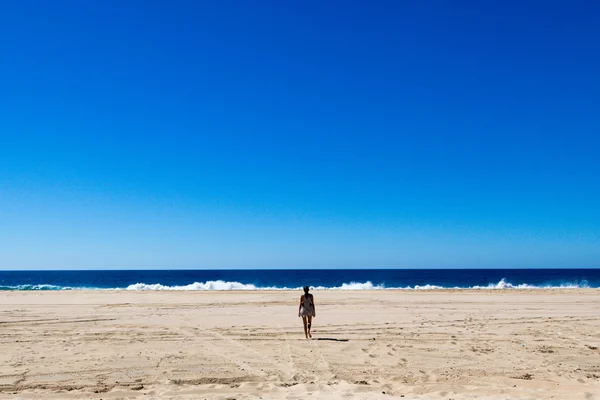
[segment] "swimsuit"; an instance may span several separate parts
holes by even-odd
[[[313,317],[315,313],[314,314],[314,309],[312,299],[312,295],[308,294],[310,295],[305,295],[302,304],[300,312],[301,316],[305,317],[309,316]]]

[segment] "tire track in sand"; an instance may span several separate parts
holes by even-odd
[[[336,383],[337,380],[330,363],[325,358],[316,340],[305,340],[311,344],[309,344],[318,361],[315,368],[312,372],[312,376],[307,376],[303,374],[308,370],[304,369],[299,373],[294,360],[294,354],[289,343],[294,339],[290,337],[289,330],[287,330],[276,320],[271,315],[270,319],[278,328],[285,340],[288,357],[290,363],[297,372],[293,378],[295,383],[298,383],[299,378],[303,378],[304,382],[302,383],[311,383],[315,384],[317,390],[313,393],[315,399],[319,399],[325,387]]]
[[[265,363],[274,367],[284,375],[284,378],[288,380],[292,378],[296,372],[292,366],[281,364],[248,346],[239,341],[221,334],[215,331],[200,327],[196,327],[192,328],[180,328],[186,330],[187,335],[196,337],[196,335],[190,332],[189,329],[193,329],[199,331],[208,336],[223,342],[231,344],[247,355],[252,357],[257,358]],[[256,371],[260,371],[262,376],[267,376],[267,374],[246,363],[241,362],[250,368]],[[223,350],[221,349],[219,355],[223,356]],[[238,361],[230,357],[229,359],[234,362]],[[213,346],[217,348],[219,346]]]
[[[239,367],[243,371],[250,372],[257,376],[266,377],[266,374],[262,371],[234,357],[230,357],[223,352],[223,349],[210,343],[210,341],[202,341],[203,347],[209,349],[213,354],[225,359],[231,362]],[[185,328],[180,328],[179,331],[185,336],[196,339],[198,336],[190,332]],[[204,330],[203,331],[205,333],[209,333]],[[163,359],[158,362],[160,363]]]

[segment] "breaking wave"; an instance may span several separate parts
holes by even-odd
[[[47,284],[37,284],[33,285],[27,284],[22,285],[6,286],[0,285],[0,290],[30,291],[38,291],[61,290],[71,290],[74,288],[64,286],[60,286]]]
[[[245,284],[238,282],[227,282],[220,280],[215,281],[208,281],[203,283],[195,282],[189,285],[177,286],[168,286],[160,284],[152,284],[138,283],[130,285],[125,290],[140,290],[153,291],[168,290],[191,291],[230,291],[235,290],[239,291],[246,290],[244,291],[253,290],[273,290],[277,288],[259,288],[252,284]]]
[[[359,282],[344,283],[340,286],[334,286],[330,287],[322,286],[317,286],[310,288],[313,290],[339,290],[343,291],[362,290],[438,290],[451,289],[455,290],[492,289],[549,289],[590,288],[586,281],[578,283],[567,283],[556,285],[544,285],[512,284],[503,279],[497,283],[484,286],[479,286],[461,287],[457,286],[451,287],[435,285],[429,285],[431,284],[400,287],[387,287],[383,284],[374,284],[369,281],[363,283]],[[189,285],[177,286],[168,286],[160,284],[152,284],[138,283],[128,286],[125,290],[149,290],[200,291],[245,291],[268,290],[299,290],[303,287],[291,287],[257,286],[253,284],[246,284],[238,282],[230,282],[219,280],[215,281],[208,281],[203,283],[195,282]]]
[[[145,283],[137,283],[124,287],[105,288],[93,287],[76,287],[60,286],[47,284],[0,286],[0,291],[41,291],[64,290],[118,290],[141,291],[249,291],[266,290],[270,291],[293,290],[301,290],[301,287],[258,286],[254,284],[248,284],[235,281],[212,280],[204,282],[196,282],[186,285],[165,285],[158,283],[149,284]],[[354,291],[367,290],[404,290],[408,291],[417,290],[478,290],[535,289],[564,289],[591,288],[586,281],[576,282],[568,282],[557,284],[551,284],[533,285],[524,283],[520,284],[513,284],[502,278],[499,282],[481,286],[469,286],[465,287],[455,286],[443,286],[430,284],[398,287],[388,286],[381,284],[375,284],[370,281],[344,283],[339,286],[315,286],[310,289],[315,290]]]

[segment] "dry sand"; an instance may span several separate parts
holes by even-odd
[[[323,399],[353,398],[382,399],[395,397],[408,399],[600,399],[600,290],[573,290],[487,291],[331,291],[314,293],[317,309],[313,332],[316,340],[305,341],[297,311],[298,292],[116,292],[106,291],[0,292],[0,398],[29,399]]]

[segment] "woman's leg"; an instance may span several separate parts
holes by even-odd
[[[308,337],[312,338],[311,331],[310,333],[311,328],[312,316],[307,316],[307,331]]]
[[[304,328],[305,337],[308,338],[307,323],[307,318],[306,316],[302,316],[302,317]]]

